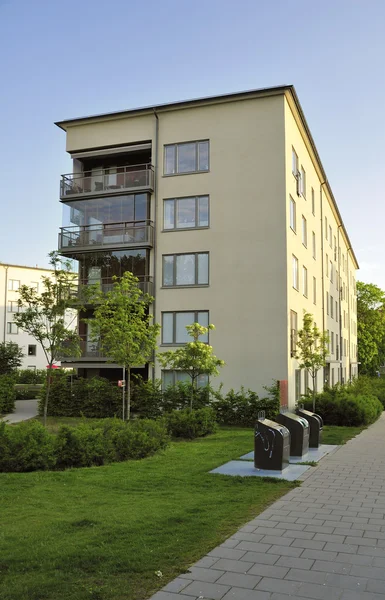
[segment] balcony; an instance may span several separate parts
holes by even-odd
[[[75,257],[77,253],[88,251],[95,251],[105,249],[128,248],[152,248],[153,244],[153,224],[150,220],[119,223],[114,223],[95,225],[66,227],[60,229],[58,245],[59,252],[64,256]]]
[[[109,168],[103,169],[96,169],[79,173],[66,174],[62,175],[60,187],[60,198],[65,201],[66,200],[91,196],[101,196],[124,192],[153,191],[154,181],[154,172],[152,164],[142,164],[117,167],[113,169]]]
[[[110,277],[98,280],[93,280],[89,279],[85,281],[80,280],[79,285],[75,286],[71,290],[71,295],[77,303],[78,301],[82,304],[88,305],[92,305],[92,300],[87,293],[87,289],[92,285],[98,284],[102,292],[106,293],[112,290],[114,282]],[[154,291],[153,278],[149,276],[138,276],[138,287],[143,293],[152,296]]]

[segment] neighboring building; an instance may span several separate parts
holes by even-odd
[[[19,299],[18,289],[23,285],[36,288],[38,292],[42,291],[42,282],[41,278],[44,276],[50,276],[53,270],[32,267],[0,263],[0,338],[1,342],[7,342],[11,341],[17,343],[22,349],[24,353],[23,363],[21,368],[42,369],[46,368],[47,362],[42,349],[35,339],[17,327],[13,322],[13,316],[18,310],[17,300]]]
[[[79,261],[80,286],[99,281],[106,290],[110,288],[113,276],[129,270],[139,277],[142,287],[156,297],[153,306],[156,321],[162,324],[160,352],[186,342],[185,325],[198,320],[201,324],[214,323],[217,330],[209,335],[216,354],[227,363],[214,383],[224,382],[224,389],[246,387],[263,394],[272,379],[287,380],[291,406],[309,382],[292,354],[297,329],[301,329],[303,310],[313,313],[318,326],[331,332],[328,366],[319,375],[317,386],[321,390],[325,378],[332,384],[357,375],[356,299],[355,274],[358,264],[293,86],[284,86],[68,120],[56,124],[67,133],[67,150],[73,159],[73,173],[62,176],[61,195],[65,216],[59,238],[60,253]],[[81,360],[66,360],[84,375],[99,373],[117,379],[122,375],[118,365],[108,365],[88,337],[86,324],[80,323],[84,351]],[[146,376],[162,376],[165,384],[181,377],[178,373],[162,372],[157,364],[154,371],[143,366],[139,371]]]

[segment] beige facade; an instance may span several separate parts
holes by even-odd
[[[13,321],[13,316],[18,310],[17,301],[19,297],[18,290],[20,286],[25,285],[36,288],[40,293],[42,290],[42,284],[41,277],[51,275],[51,270],[38,268],[0,263],[0,336],[1,342],[15,342],[22,348],[24,355],[21,368],[26,369],[43,369],[47,366],[47,361],[41,348],[34,338],[17,328]]]
[[[94,165],[105,170],[99,172],[113,185],[98,184],[111,206],[120,197],[123,204],[127,193],[148,193],[149,217],[155,235],[148,251],[148,274],[152,279],[156,322],[166,324],[158,346],[160,351],[174,347],[183,324],[192,315],[215,324],[216,330],[209,334],[215,353],[227,363],[219,377],[211,382],[216,385],[223,381],[224,389],[246,387],[263,394],[263,386],[271,384],[272,379],[288,380],[289,402],[292,406],[307,383],[304,372],[298,373],[298,362],[291,356],[293,313],[297,314],[297,328],[301,329],[303,311],[312,312],[318,326],[334,334],[327,369],[319,374],[318,387],[322,387],[325,376],[332,383],[356,375],[355,272],[358,266],[343,224],[293,88],[288,86],[80,119],[58,123],[67,132],[67,151],[74,157],[74,173],[86,172],[91,179],[100,176]],[[133,191],[121,178],[124,152],[128,163],[135,146],[148,148],[155,175],[152,189],[142,189],[138,178]],[[98,191],[83,186],[62,197],[62,202],[76,208],[74,193],[81,199],[96,200]],[[90,247],[80,250],[66,247],[61,252],[90,265]],[[104,251],[118,246],[109,244],[105,232],[112,223],[99,216]],[[82,225],[72,223],[72,231],[81,229],[89,235],[90,221],[84,222],[85,209],[81,208]],[[298,261],[299,289],[293,288],[293,255]],[[92,273],[102,278],[106,267],[95,259]],[[298,158],[296,173],[292,168],[293,148]],[[307,240],[302,237],[302,225],[302,217],[306,220]],[[200,223],[201,207],[208,203],[209,209]],[[307,291],[303,287],[303,267],[307,269]],[[75,365],[100,368],[96,361]],[[175,158],[175,173],[168,173],[175,151]],[[119,249],[130,248],[122,235]],[[296,223],[290,221],[295,201]],[[160,368],[155,366],[155,377],[161,376]],[[197,141],[197,146],[182,146]],[[313,232],[316,252],[313,257]],[[126,233],[128,224],[120,223]],[[306,172],[302,180],[297,172]],[[97,221],[93,212],[93,228]]]

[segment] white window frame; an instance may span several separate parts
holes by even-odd
[[[290,226],[294,233],[295,232],[296,234],[296,203],[292,197],[290,195]]]
[[[312,245],[313,259],[316,260],[316,235],[314,231],[312,233]]]
[[[292,171],[293,175],[297,178],[298,170],[298,164],[299,164],[298,160],[298,156],[293,146],[292,149]]]
[[[314,188],[311,188],[312,202],[312,213],[315,217],[315,195]]]
[[[299,265],[298,258],[294,255],[292,255],[292,284],[293,288],[299,291]]]
[[[301,164],[301,195],[302,195],[305,200],[306,198],[306,172],[303,166]]]
[[[9,279],[8,282],[8,291],[18,291],[20,287],[20,280],[13,279]]]
[[[302,243],[307,249],[307,221],[303,214],[302,217]]]
[[[304,297],[308,298],[308,271],[306,267],[304,265],[302,268],[302,279],[303,293]]]

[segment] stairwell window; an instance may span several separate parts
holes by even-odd
[[[197,141],[166,145],[164,147],[164,175],[172,175],[189,173],[206,172],[209,170],[209,140]]]
[[[298,320],[298,313],[292,310],[290,312],[290,330],[291,352],[291,356],[294,357],[296,353],[297,338]]]
[[[163,255],[163,287],[186,286],[191,286],[208,285],[209,281],[209,253],[192,253],[169,255]]]

